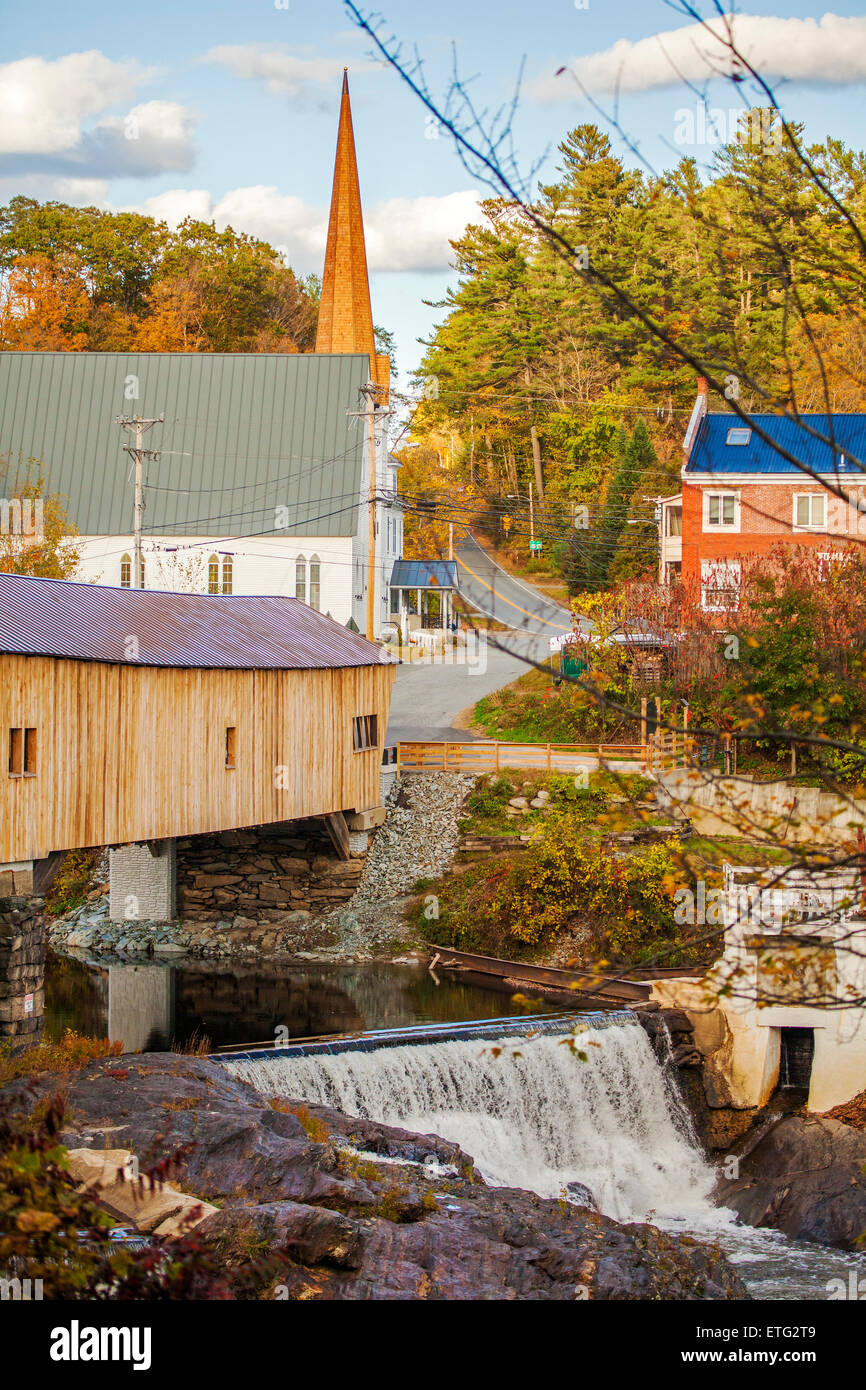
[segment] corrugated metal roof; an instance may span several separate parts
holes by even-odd
[[[456,561],[437,560],[398,560],[394,563],[390,583],[391,587],[406,588],[439,588],[444,589],[457,587],[457,568]]]
[[[162,451],[161,459],[147,463],[144,528],[150,534],[247,536],[253,534],[343,536],[356,534],[365,430],[362,422],[346,415],[359,409],[358,390],[369,378],[369,359],[362,355],[103,353],[0,353],[0,494],[14,496],[28,475],[44,475],[47,489],[67,498],[69,516],[82,535],[126,535],[132,530],[133,498],[129,456],[121,448],[133,438],[114,422],[118,416],[167,417],[145,435],[144,446]],[[137,383],[137,399],[125,394]],[[289,510],[277,518],[278,506]]]
[[[318,669],[386,664],[389,658],[375,645],[294,598],[275,596],[216,596],[118,588],[0,573],[0,653],[51,656],[128,665],[230,669]]]
[[[802,463],[806,469],[821,474],[866,472],[866,414],[807,414],[800,417],[803,424],[790,417],[762,413],[749,417],[780,446]],[[797,473],[798,466],[784,458],[752,429],[747,444],[727,443],[728,432],[741,426],[739,418],[730,413],[709,413],[701,422],[687,465],[688,473]],[[810,430],[835,438],[835,448],[815,437]]]

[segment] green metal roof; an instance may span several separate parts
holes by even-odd
[[[166,418],[144,434],[144,447],[161,450],[161,458],[146,463],[144,534],[223,536],[273,535],[344,536],[355,534],[362,477],[364,422],[346,414],[364,408],[358,393],[370,376],[366,355],[343,355],[0,352],[0,494],[14,497],[28,478],[45,477],[45,491],[65,497],[69,517],[82,535],[126,535],[132,532],[133,496],[130,458],[121,447],[133,437],[114,422],[119,415]],[[138,398],[126,396],[136,378]]]

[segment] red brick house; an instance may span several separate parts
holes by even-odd
[[[737,605],[743,557],[766,553],[781,542],[816,547],[829,554],[845,541],[866,533],[866,414],[804,415],[797,420],[787,415],[757,414],[750,418],[772,440],[772,444],[730,412],[708,412],[706,381],[702,381],[684,442],[681,497],[660,498],[660,582],[669,583],[681,576],[682,582],[700,589],[702,606],[708,611],[724,612]],[[682,555],[679,567],[673,555],[671,528],[682,530],[674,543]],[[823,482],[841,488],[845,497],[836,497]]]

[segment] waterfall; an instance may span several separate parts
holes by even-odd
[[[614,1026],[586,1028],[573,1037],[574,1051],[558,1036],[449,1041],[316,1056],[288,1055],[224,1062],[227,1069],[265,1095],[297,1098],[419,1133],[433,1133],[462,1146],[489,1184],[529,1188],[544,1196],[559,1197],[572,1181],[590,1189],[601,1211],[620,1221],[704,1219],[712,1209],[709,1197],[715,1176],[696,1146],[686,1112],[654,1054],[644,1030],[634,1022]]]

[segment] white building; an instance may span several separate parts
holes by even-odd
[[[389,618],[391,572],[403,546],[403,516],[396,497],[398,463],[387,448],[390,363],[376,352],[348,87],[344,80],[316,351],[308,354],[84,353],[0,353],[0,488],[10,500],[25,494],[26,483],[42,478],[45,494],[60,494],[81,543],[81,577],[101,584],[199,592],[293,595],[372,638]],[[135,576],[135,465],[124,444],[148,450],[142,461],[141,576]],[[121,418],[155,421],[137,441],[134,427],[117,424]],[[374,559],[371,565],[371,511]]]

